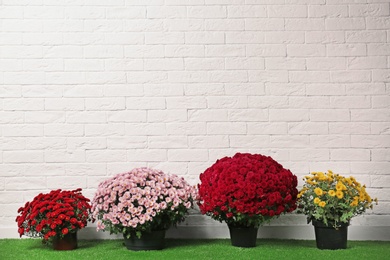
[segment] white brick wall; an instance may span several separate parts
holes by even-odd
[[[74,1],[52,0],[29,1],[25,0],[0,0],[0,209],[0,237],[16,237],[15,210],[38,193],[57,188],[68,189],[82,187],[87,196],[92,197],[99,182],[111,175],[142,166],[154,167],[184,176],[190,183],[197,184],[199,174],[219,158],[239,151],[269,154],[300,177],[311,171],[332,169],[339,173],[355,175],[381,203],[373,210],[353,223],[358,226],[387,228],[390,217],[390,0],[384,0],[94,0]],[[218,230],[218,223],[195,215],[188,220],[188,226],[215,226],[215,237],[226,236]],[[275,226],[298,226],[309,229],[302,217],[292,215],[273,222]],[[352,232],[352,239],[390,239],[387,235],[361,235]],[[93,237],[96,233],[91,229],[86,236]]]

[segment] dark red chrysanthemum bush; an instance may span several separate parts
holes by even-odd
[[[231,157],[225,157],[219,160],[200,175],[199,194],[199,206],[201,213],[211,216],[212,218],[221,222],[225,221],[229,225],[240,227],[248,227],[252,226],[256,227],[283,213],[291,212],[296,209],[297,189],[297,177],[277,162],[270,157],[259,154],[238,153]]]
[[[78,189],[70,191],[60,190],[54,190],[47,194],[39,193],[31,202],[27,202],[24,207],[19,208],[16,220],[18,227],[18,232],[20,236],[24,235],[31,236],[37,236],[41,237],[45,240],[48,240],[53,237],[61,238],[67,234],[76,232],[76,231],[85,227],[89,218],[89,213],[91,206],[89,202],[90,200],[82,195],[81,190],[83,189]]]

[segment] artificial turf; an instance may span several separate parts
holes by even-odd
[[[122,240],[79,240],[78,245],[78,249],[70,251],[55,251],[51,247],[42,244],[41,240],[37,239],[0,239],[0,260],[43,260],[47,259],[62,260],[88,260],[113,259],[117,260],[126,259],[153,259],[157,260],[164,259],[233,259],[238,260],[251,259],[313,259],[317,260],[324,259],[330,259],[334,260],[341,259],[390,259],[390,241],[348,241],[348,248],[343,250],[320,250],[316,248],[315,241],[301,240],[281,240],[259,239],[255,248],[244,248],[232,247],[229,239],[201,240],[190,240],[166,239],[166,245],[165,249],[158,251],[131,251],[124,248]]]

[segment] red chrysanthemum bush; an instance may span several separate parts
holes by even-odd
[[[231,157],[225,157],[219,160],[200,175],[199,194],[199,207],[202,213],[210,216],[214,219],[232,226],[243,227],[257,227],[270,220],[270,219],[283,213],[291,212],[296,209],[296,201],[298,192],[297,188],[297,177],[277,162],[270,157],[259,154],[238,153]]]
[[[20,237],[23,235],[35,237],[41,237],[46,241],[53,237],[61,238],[67,234],[76,232],[76,231],[85,227],[89,218],[89,211],[91,207],[89,199],[83,196],[80,189],[69,191],[54,190],[47,194],[39,193],[31,202],[27,202],[24,207],[19,208],[16,220]]]

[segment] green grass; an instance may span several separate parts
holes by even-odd
[[[390,242],[386,241],[348,241],[348,248],[344,250],[320,250],[316,248],[315,241],[299,240],[281,240],[259,239],[255,248],[239,248],[231,246],[230,241],[226,239],[204,240],[190,240],[166,239],[166,248],[160,251],[140,251],[136,252],[128,250],[124,247],[122,240],[79,240],[79,248],[71,251],[56,251],[45,245],[43,245],[39,239],[0,239],[0,260],[32,260],[37,259],[41,260],[50,259],[58,260],[67,259],[72,260],[76,259],[81,260],[88,260],[113,259],[117,260],[126,259],[153,259],[157,260],[164,259],[176,260],[187,259],[233,259],[237,260],[252,259],[300,259],[311,260],[330,259],[334,260],[339,259],[389,259],[390,253]]]

